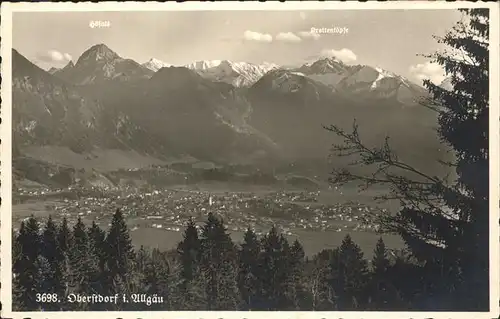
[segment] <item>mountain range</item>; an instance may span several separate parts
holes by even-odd
[[[138,166],[188,158],[195,161],[206,161],[223,165],[243,164],[258,167],[294,165],[323,172],[333,165],[347,165],[346,159],[339,158],[327,160],[331,144],[341,141],[323,127],[333,123],[350,129],[354,119],[359,123],[361,136],[370,145],[380,145],[386,135],[390,135],[392,144],[400,156],[418,165],[429,168],[430,159],[446,156],[435,133],[436,115],[417,103],[427,95],[423,88],[400,76],[375,67],[360,65],[352,66],[330,58],[292,68],[285,68],[272,64],[258,64],[226,61],[200,61],[177,68],[154,58],[143,64],[124,58],[102,43],[85,50],[75,63],[71,62],[63,68],[44,71],[13,49],[13,122],[14,156],[40,158],[43,152],[43,161],[71,165],[79,158],[86,158],[85,166],[94,169],[104,169],[97,164],[99,155],[107,161],[107,170],[121,168],[119,160],[112,159],[119,152],[124,159],[138,158],[132,165]]]
[[[236,87],[250,87],[271,70],[286,69],[290,71],[317,81],[333,88],[341,88],[349,90],[357,94],[367,94],[373,96],[385,97],[394,95],[406,102],[414,97],[425,94],[423,88],[400,76],[377,67],[362,65],[350,66],[334,58],[323,58],[312,63],[308,63],[298,67],[283,67],[270,63],[256,64],[244,62],[236,62],[225,60],[214,60],[198,61],[182,66],[197,72],[201,76],[210,80],[228,83]],[[152,58],[142,65],[155,72],[164,67],[168,67],[172,65],[154,58]]]

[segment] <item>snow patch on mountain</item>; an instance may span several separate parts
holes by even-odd
[[[222,61],[220,60],[204,60],[202,61],[197,61],[186,65],[183,67],[197,71],[202,71],[206,70],[211,69],[220,65]]]
[[[411,82],[406,78],[401,76],[398,76],[398,78],[402,83],[404,86],[409,88],[411,86]]]
[[[396,77],[396,75],[392,73],[377,67],[375,69],[378,73],[378,74],[377,78],[373,82],[371,86],[371,89],[375,89],[377,88],[380,81],[385,78],[392,78]]]
[[[346,64],[334,58],[323,58],[309,65],[306,64],[301,67],[301,69],[306,69],[308,74],[325,74],[330,73],[341,74],[346,72],[350,68]]]
[[[186,67],[195,71],[203,77],[215,81],[228,83],[238,87],[247,87],[252,85],[268,72],[279,67],[278,65],[270,63],[256,64],[244,62],[234,62],[226,60],[213,60],[211,61],[199,61],[186,65]]]
[[[155,72],[164,67],[168,67],[172,66],[172,65],[162,61],[155,58],[151,58],[150,60],[142,64],[142,66],[146,67],[146,68]]]

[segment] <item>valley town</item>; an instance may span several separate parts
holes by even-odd
[[[132,189],[108,190],[104,191],[96,188],[85,189],[72,186],[64,189],[33,189],[20,187],[13,195],[14,205],[20,206],[35,202],[43,201],[44,211],[49,212],[54,219],[66,218],[70,224],[75,223],[78,217],[85,221],[94,221],[103,228],[109,227],[112,215],[118,209],[122,210],[132,232],[142,228],[153,228],[171,232],[182,232],[187,221],[192,217],[199,229],[206,219],[208,212],[212,212],[222,217],[229,231],[242,232],[249,227],[255,230],[257,234],[265,233],[273,224],[286,235],[293,235],[298,231],[333,232],[353,231],[376,232],[380,226],[375,223],[373,217],[384,211],[357,203],[343,204],[323,204],[318,199],[323,191],[277,191],[260,194],[249,192],[215,192],[181,189],[172,189],[164,190],[152,189],[146,192]],[[17,225],[28,216],[21,214],[14,214],[13,224]]]

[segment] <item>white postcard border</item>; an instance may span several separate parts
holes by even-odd
[[[500,54],[499,41],[500,36],[499,13],[499,5],[495,3],[403,1],[380,2],[372,1],[362,3],[354,2],[268,2],[264,3],[254,2],[200,2],[190,1],[182,3],[141,2],[57,3],[3,3],[1,7],[1,52],[2,60],[1,105],[0,112],[2,120],[0,127],[0,136],[2,141],[0,145],[1,199],[1,260],[0,277],[1,281],[0,298],[2,304],[1,317],[6,318],[87,318],[91,317],[112,318],[177,318],[182,319],[215,318],[237,318],[260,319],[264,316],[270,318],[316,319],[321,318],[464,318],[498,318],[500,314],[499,304],[500,276],[499,252],[500,248],[499,217],[500,198],[499,194],[500,176],[500,132],[499,87],[499,58]],[[11,257],[12,237],[12,221],[11,217],[12,197],[12,147],[11,143],[12,133],[12,124],[10,120],[12,116],[11,76],[12,20],[12,12],[89,11],[188,11],[214,10],[227,11],[250,10],[274,10],[278,11],[307,10],[359,10],[428,9],[437,10],[459,8],[490,8],[490,125],[489,130],[490,142],[490,312],[305,312],[265,312],[261,311],[251,312],[227,311],[216,312],[202,311],[120,312],[12,312],[12,262]]]

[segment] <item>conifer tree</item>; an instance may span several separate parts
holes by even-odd
[[[71,231],[68,225],[67,219],[64,217],[59,228],[58,235],[58,240],[59,246],[62,252],[65,254],[69,251],[72,244],[72,236]]]
[[[13,304],[12,306],[14,311],[20,311],[25,310],[24,297],[26,292],[25,288],[21,286],[19,273],[17,272],[23,260],[21,245],[18,239],[18,233],[13,231],[12,238],[13,238],[12,245],[12,255],[13,271],[12,290]],[[20,225],[20,231],[24,232],[25,225],[23,220]]]
[[[39,297],[44,294],[43,292],[50,291],[48,294],[52,297],[53,292],[51,287],[53,275],[54,274],[52,269],[51,264],[47,258],[43,254],[39,254],[35,262],[34,268],[36,268],[37,272],[35,279],[35,289]],[[58,302],[44,302],[40,299],[36,310],[47,311],[53,311],[58,310],[57,308]]]
[[[183,240],[178,244],[177,251],[180,256],[181,261],[182,265],[182,272],[181,274],[184,281],[187,282],[191,281],[195,275],[199,266],[200,252],[200,241],[198,236],[198,232],[195,223],[191,218],[187,225],[186,229],[184,233]]]
[[[262,289],[263,299],[261,303],[262,310],[277,310],[289,308],[292,302],[288,299],[289,288],[290,273],[289,264],[289,245],[286,239],[278,233],[277,229],[273,226],[268,233],[262,238],[262,252],[260,260]]]
[[[388,253],[384,242],[382,237],[381,236],[377,242],[374,252],[374,257],[373,255],[371,266],[372,264],[373,273],[379,277],[383,277],[385,275],[390,264],[388,257]]]
[[[417,260],[413,257],[408,249],[392,250],[390,256],[390,265],[387,271],[391,283],[394,289],[391,295],[391,304],[388,308],[388,310],[400,310],[404,311],[410,309],[421,309],[419,298],[420,299],[425,291],[425,286],[421,283],[425,282],[426,278],[425,270]],[[430,296],[422,296],[425,298]]]
[[[45,261],[48,265],[48,269],[45,273],[47,282],[44,292],[49,293],[54,293],[63,298],[64,296],[65,286],[63,274],[64,272],[64,264],[61,263],[62,259],[62,252],[59,246],[57,226],[49,215],[42,237],[42,247],[41,254],[45,259]],[[44,310],[48,311],[59,310],[59,304],[57,303],[49,302],[43,305]]]
[[[252,229],[248,228],[244,235],[244,241],[239,252],[239,264],[238,285],[245,311],[246,310],[254,310],[260,298],[262,298],[260,293],[261,287],[259,279],[259,265],[260,243],[255,233]]]
[[[142,244],[136,254],[136,269],[141,273],[145,273],[145,269],[151,258],[150,254]]]
[[[201,268],[204,274],[206,281],[206,290],[208,310],[237,310],[240,304],[240,300],[236,281],[237,279],[237,265],[236,248],[224,226],[222,220],[209,213],[207,221],[203,228],[201,236]]]
[[[66,297],[69,292],[70,269],[69,260],[69,253],[71,249],[73,242],[72,233],[68,225],[67,219],[64,217],[58,229],[57,239],[60,252],[58,256],[60,258],[58,261],[60,271],[55,274],[59,277],[57,280],[62,283],[61,291],[59,293],[62,302],[58,305],[64,310],[72,310],[73,305],[67,303]]]
[[[106,238],[108,276],[110,281],[115,283],[117,285],[109,287],[111,293],[128,293],[132,288],[127,277],[131,273],[134,268],[135,256],[128,229],[121,210],[117,210],[113,216],[110,229]]]
[[[49,261],[49,263],[57,260],[59,252],[59,244],[57,238],[58,233],[56,224],[54,222],[51,216],[49,216],[42,234],[41,242],[43,248],[41,252]]]
[[[127,295],[130,300],[131,297],[129,291],[130,291],[129,284],[127,279],[117,275],[110,278],[110,283],[109,281],[111,291],[113,291],[112,295],[113,294]],[[137,306],[135,304],[125,303],[123,299],[119,299],[116,304],[108,304],[105,310],[112,311],[129,311],[131,310],[126,308],[131,307]],[[139,303],[138,307],[142,306]]]
[[[393,295],[390,294],[394,292],[387,273],[390,266],[390,262],[388,258],[388,252],[381,236],[377,242],[371,264],[372,268],[371,279],[371,296],[370,294],[371,303],[370,307],[375,310],[386,310],[393,306]]]
[[[21,226],[15,243],[16,253],[19,257],[13,264],[13,272],[15,277],[15,281],[17,285],[16,299],[22,300],[24,308],[23,310],[30,311],[39,309],[39,304],[36,300],[36,295],[39,291],[37,289],[40,284],[38,281],[39,270],[37,261],[40,254],[41,248],[40,228],[38,223],[32,215],[27,221],[21,223]]]
[[[99,261],[99,268],[101,272],[105,272],[105,266],[107,258],[107,252],[105,239],[106,235],[104,231],[93,221],[91,226],[88,230],[88,236],[91,244],[91,248],[97,256]]]
[[[397,214],[384,216],[382,223],[386,230],[400,234],[415,257],[426,265],[425,290],[429,299],[425,309],[486,310],[489,306],[489,150],[489,9],[464,9],[465,18],[457,23],[455,27],[442,38],[436,39],[448,48],[429,56],[444,69],[451,82],[452,89],[447,89],[427,81],[423,81],[432,98],[425,102],[426,106],[436,111],[439,125],[438,132],[440,139],[453,150],[455,157],[453,162],[443,164],[455,170],[457,177],[453,180],[434,176],[401,161],[392,150],[388,142],[381,148],[372,148],[364,145],[355,126],[351,133],[335,126],[327,128],[344,139],[344,144],[334,146],[335,153],[341,156],[360,155],[357,164],[377,167],[374,174],[367,175],[355,174],[345,169],[334,171],[332,183],[360,182],[364,185],[385,184],[390,186],[392,193],[381,198],[395,198],[400,200],[402,209]]]
[[[336,301],[334,291],[331,284],[333,276],[331,266],[334,254],[338,253],[338,248],[334,250],[328,249],[323,250],[314,256],[312,261],[313,267],[310,277],[311,310],[316,311],[327,311],[336,310]]]
[[[89,251],[91,256],[96,259],[97,270],[96,275],[96,283],[93,288],[96,293],[103,295],[109,295],[109,282],[108,273],[106,265],[107,259],[107,249],[105,239],[106,233],[93,221],[91,226],[92,227],[88,228],[87,235],[89,242]],[[108,309],[108,305],[104,304],[92,304],[92,310],[104,310]]]
[[[290,249],[289,263],[290,273],[290,298],[293,304],[293,310],[299,310],[305,307],[308,300],[308,296],[305,289],[304,280],[305,255],[303,247],[297,239],[293,243]]]
[[[209,276],[200,263],[200,271],[197,272],[191,281],[187,282],[181,276],[182,268],[179,273],[179,283],[176,288],[179,293],[179,297],[174,300],[175,295],[170,295],[170,301],[179,305],[179,309],[194,311],[199,310],[203,311],[209,309],[209,300],[208,293],[210,292],[208,288],[209,280]]]
[[[170,267],[166,254],[156,249],[154,249],[149,257],[145,259],[144,272],[144,293],[145,293],[151,296],[155,294],[164,298],[164,304],[155,304],[147,308],[153,310],[169,310],[170,284],[173,284],[171,276]]]
[[[367,285],[368,265],[359,246],[355,244],[348,233],[343,240],[339,250],[334,251],[331,263],[332,274],[331,283],[332,287],[335,292],[338,310],[358,310],[366,307],[367,299]]]
[[[166,295],[164,295],[165,302],[162,309],[173,310],[192,309],[186,306],[184,302],[185,298],[183,294],[185,290],[182,286],[181,275],[182,267],[177,255],[175,251],[170,251],[164,253],[167,265],[166,268],[168,274],[166,282],[167,284]],[[204,302],[207,299],[202,297],[198,300],[194,298],[196,309],[207,309],[204,306]],[[190,284],[191,288],[198,278],[196,276]],[[200,291],[204,291],[201,288]],[[200,300],[202,302],[197,302]],[[193,290],[190,292],[194,292]]]
[[[182,297],[182,303],[184,308],[188,310],[195,310],[197,305],[203,304],[206,302],[205,297],[205,292],[201,291],[205,289],[205,283],[201,280],[200,273],[201,244],[196,226],[193,220],[190,219],[184,232],[183,239],[182,241],[178,243],[177,252],[179,254],[181,266],[180,275],[180,294]]]
[[[458,178],[454,186],[440,188],[444,202],[453,212],[452,217],[440,214],[440,224],[448,232],[438,229],[438,234],[442,236],[446,246],[443,255],[449,258],[443,264],[458,265],[461,284],[457,288],[457,296],[462,304],[467,308],[476,310],[489,309],[489,95],[489,9],[463,9],[467,19],[458,23],[452,31],[437,41],[448,46],[451,50],[431,55],[445,70],[450,77],[453,90],[444,90],[429,81],[424,83],[438,103],[440,135],[455,151],[457,160],[452,164],[456,169]],[[458,231],[453,231],[454,227],[458,227]],[[452,299],[453,305],[457,301]]]
[[[69,253],[70,275],[70,285],[74,293],[85,294],[94,294],[102,291],[100,288],[99,277],[98,258],[92,248],[85,226],[79,217],[73,229],[73,246]],[[93,305],[86,303],[80,305],[80,310],[94,310],[90,307]]]

